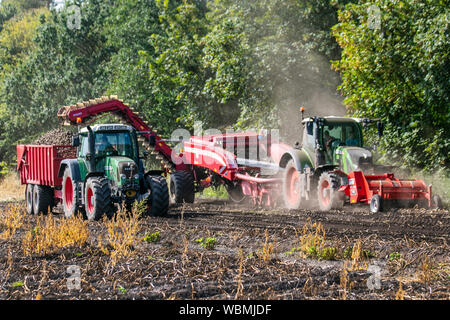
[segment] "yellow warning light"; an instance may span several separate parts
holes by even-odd
[[[82,118],[81,117],[77,117],[76,121],[78,124],[82,123]]]
[[[301,112],[304,112],[305,111],[305,107],[302,106],[300,109]]]

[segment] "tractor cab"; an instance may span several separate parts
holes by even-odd
[[[75,144],[78,148],[78,160],[81,176],[86,178],[90,175],[104,175],[110,182],[113,195],[126,201],[132,201],[139,192],[140,185],[140,173],[143,173],[141,162],[139,158],[136,130],[131,126],[119,124],[101,124],[81,129],[79,133],[79,139]]]
[[[363,119],[329,116],[327,117],[316,117],[306,118],[302,120],[303,128],[303,139],[302,148],[309,154],[310,158],[314,160],[316,168],[322,166],[336,166],[346,173],[357,170],[360,170],[372,164],[372,153],[367,149],[363,148],[363,136],[362,127],[373,120]]]

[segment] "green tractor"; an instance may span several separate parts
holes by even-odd
[[[77,148],[77,159],[65,159],[61,163],[58,175],[62,178],[62,200],[65,217],[72,217],[77,211],[82,213],[88,220],[99,220],[104,215],[112,217],[118,205],[124,204],[129,210],[135,201],[147,200],[147,214],[154,215],[167,215],[169,203],[169,197],[166,179],[161,175],[163,171],[154,171],[144,172],[143,157],[140,157],[136,130],[133,126],[118,124],[101,124],[82,128],[73,139],[72,145]]]
[[[284,168],[283,183],[283,199],[286,207],[290,209],[297,209],[304,206],[306,201],[317,200],[321,210],[328,210],[342,207],[345,200],[344,194],[338,191],[341,185],[347,184],[347,174],[352,171],[374,172],[387,169],[385,167],[374,165],[372,153],[368,148],[364,148],[363,127],[376,122],[379,137],[383,135],[383,123],[378,119],[362,119],[330,116],[326,117],[314,117],[304,118],[302,109],[303,138],[301,143],[297,143],[295,148],[288,150],[282,155],[279,165]]]

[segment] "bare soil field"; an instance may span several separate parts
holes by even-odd
[[[0,299],[273,299],[346,299],[350,300],[369,299],[450,299],[450,254],[448,245],[450,226],[449,210],[399,209],[372,215],[366,207],[353,210],[322,212],[314,210],[256,210],[217,200],[197,200],[194,205],[171,206],[168,217],[144,217],[139,220],[133,244],[127,248],[127,256],[114,260],[112,252],[119,249],[104,242],[109,231],[106,221],[86,223],[89,238],[81,245],[64,246],[47,253],[27,253],[24,240],[36,232],[38,219],[34,216],[26,216],[11,236],[0,239]],[[56,207],[53,217],[57,224],[65,219]],[[3,214],[10,208],[11,203],[1,203],[0,210]],[[7,226],[5,222],[0,227],[0,234],[6,232]],[[78,269],[77,278],[69,271]]]

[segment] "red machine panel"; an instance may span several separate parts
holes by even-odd
[[[38,146],[30,145],[17,145],[17,170],[19,171],[22,184],[29,184],[53,186],[61,186],[62,182],[62,178],[58,178],[58,172],[61,161],[65,159],[76,158],[76,148],[71,146],[50,146],[42,145]]]

